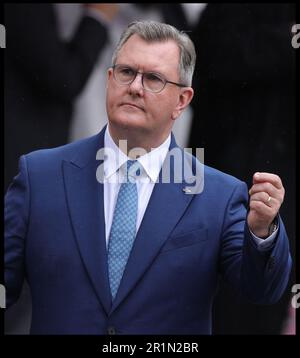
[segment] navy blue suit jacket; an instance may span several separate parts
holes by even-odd
[[[269,251],[259,252],[250,235],[246,222],[248,194],[246,185],[237,179],[209,167],[204,166],[204,185],[202,193],[189,195],[183,191],[187,183],[157,183],[154,188],[131,253],[115,301],[111,301],[108,276],[103,199],[103,185],[96,180],[96,170],[101,162],[96,159],[96,151],[104,145],[104,130],[96,136],[53,149],[37,151],[21,157],[19,174],[14,180],[6,195],[5,220],[5,279],[8,306],[17,300],[25,276],[31,288],[33,304],[31,334],[106,334],[111,326],[120,334],[211,334],[212,305],[217,286],[219,274],[231,282],[237,291],[256,303],[272,303],[279,299],[287,286],[291,265],[288,241],[281,218],[276,243]],[[177,147],[173,136],[170,148]]]

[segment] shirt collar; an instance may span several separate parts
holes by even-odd
[[[168,152],[171,140],[171,134],[167,138],[159,147],[155,148],[148,153],[142,156],[137,159],[142,166],[145,172],[152,182],[156,182],[160,172],[163,163],[165,159]],[[104,161],[104,175],[106,179],[107,179],[117,172],[124,163],[131,159],[122,152],[113,140],[109,132],[109,125],[108,125],[105,132],[104,141],[104,147],[108,154],[109,154]]]

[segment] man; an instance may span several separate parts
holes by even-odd
[[[15,179],[6,196],[6,229],[5,246],[7,305],[13,304],[17,299],[25,274],[31,286],[33,305],[31,334],[211,334],[211,310],[219,274],[232,283],[238,291],[256,303],[272,303],[280,298],[288,281],[291,265],[288,242],[283,223],[278,214],[284,195],[284,189],[278,176],[267,173],[255,173],[250,191],[249,210],[247,188],[243,182],[209,167],[204,167],[204,179],[200,178],[201,190],[197,191],[187,184],[188,178],[179,181],[177,175],[181,168],[191,167],[193,171],[203,165],[180,150],[182,163],[170,159],[170,153],[179,150],[171,133],[173,123],[194,97],[191,85],[196,56],[193,44],[187,35],[168,25],[150,21],[132,23],[124,32],[113,56],[112,67],[108,69],[107,90],[107,109],[109,124],[96,136],[55,149],[36,151],[20,158],[20,173]],[[170,183],[165,181],[169,169]]]

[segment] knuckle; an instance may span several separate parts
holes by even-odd
[[[259,209],[261,206],[261,202],[256,200],[254,200],[250,203],[252,204],[252,208],[255,209]]]
[[[273,185],[272,184],[268,182],[267,184],[266,182],[266,190],[267,192],[272,191],[273,187]]]
[[[249,205],[251,209],[255,209],[256,205],[254,200],[251,200],[249,204]]]

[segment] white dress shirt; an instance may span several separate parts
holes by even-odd
[[[115,207],[119,190],[121,185],[122,179],[126,176],[122,166],[126,161],[133,160],[125,155],[114,142],[109,132],[109,126],[107,126],[104,139],[104,147],[115,154],[114,155],[104,160],[104,209],[105,219],[106,245],[108,243],[113,217]],[[169,135],[167,139],[158,147],[154,149],[150,152],[139,157],[138,160],[142,167],[141,175],[138,176],[136,180],[138,196],[138,209],[136,225],[136,232],[138,231],[154,187],[160,172],[163,163],[168,152],[171,140],[171,135]]]

